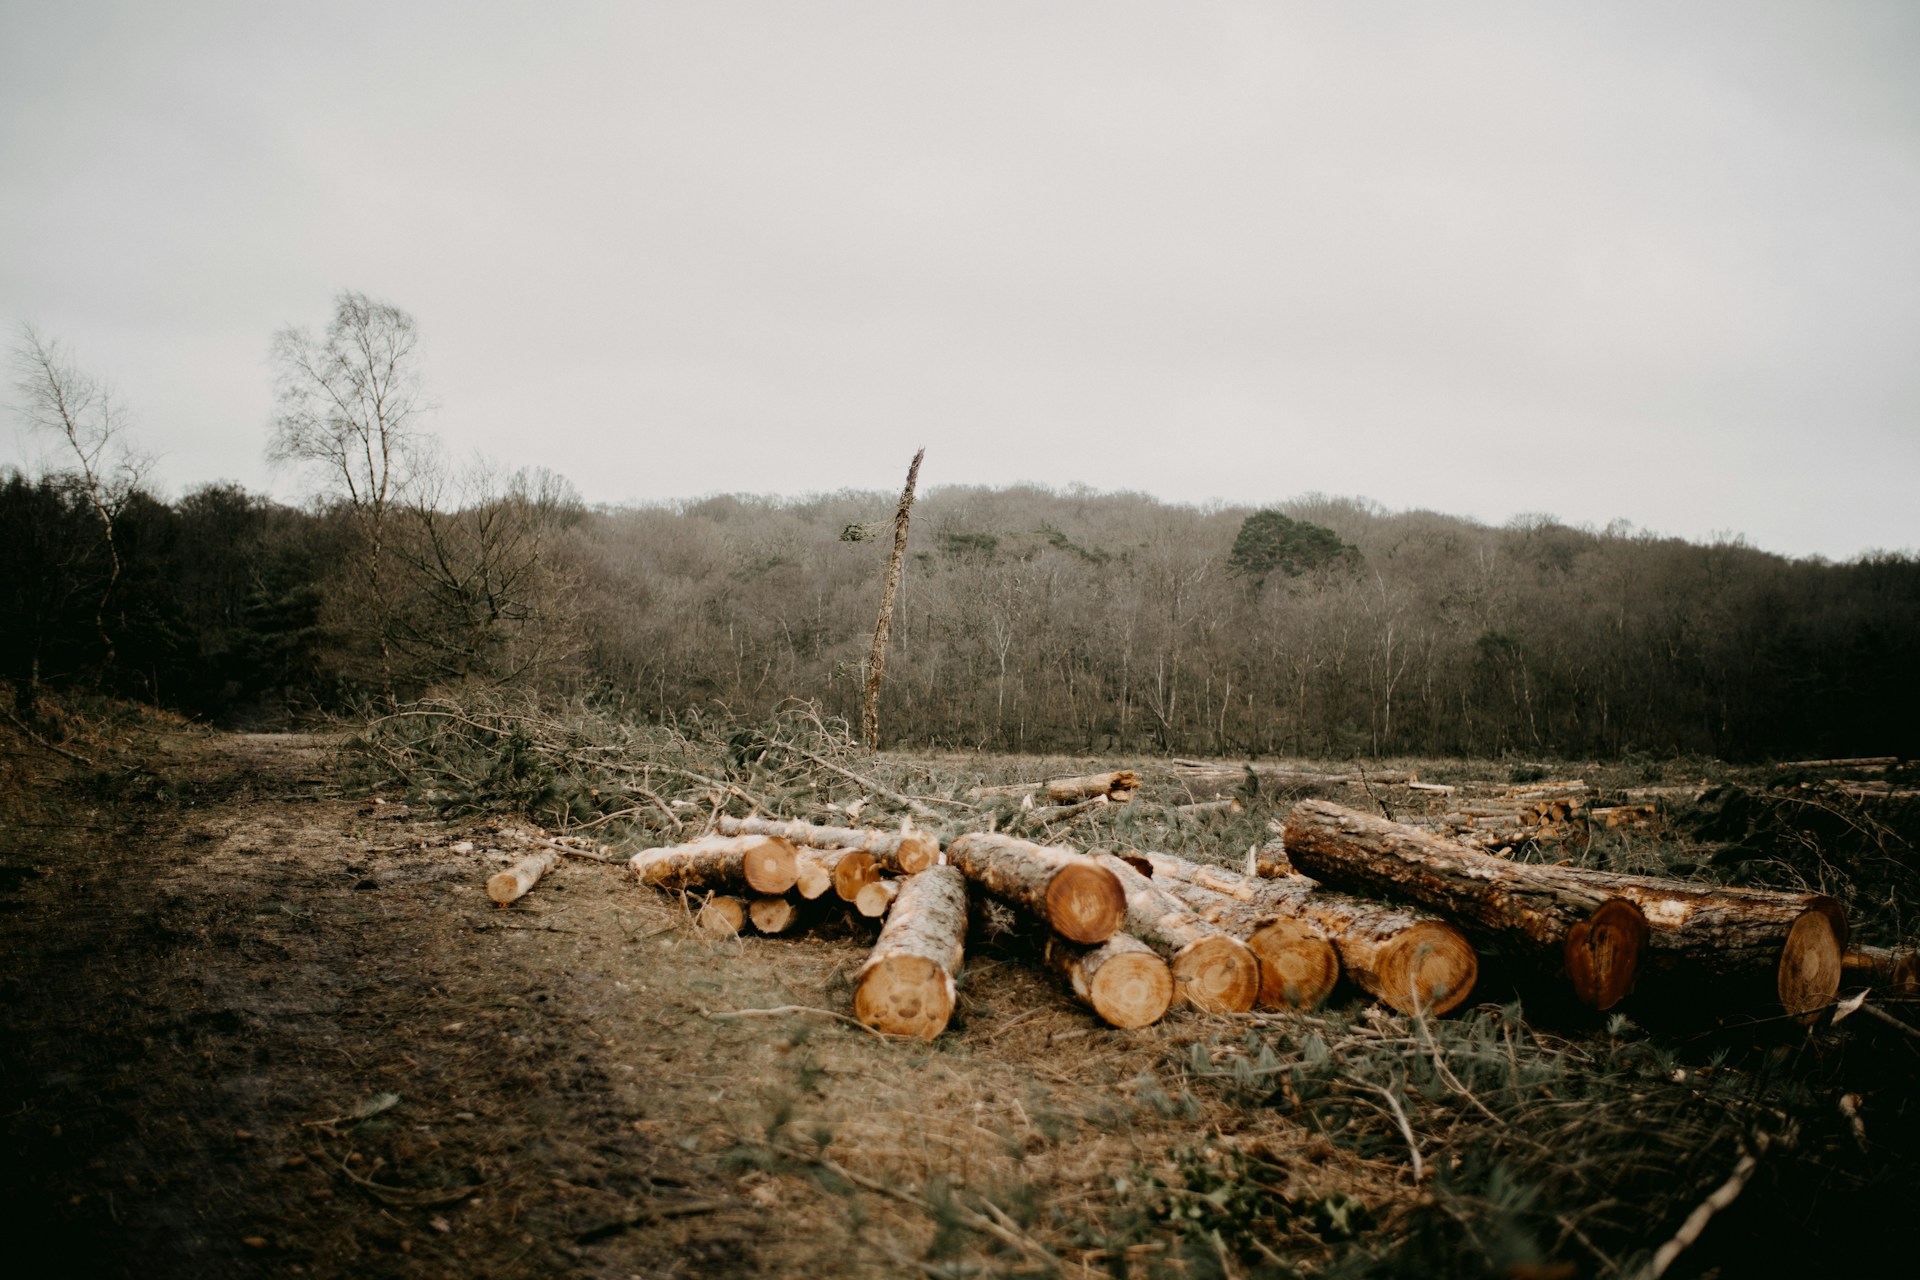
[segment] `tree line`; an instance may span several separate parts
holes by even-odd
[[[1391,512],[1364,501],[1312,496],[1262,509],[1184,506],[1130,493],[952,486],[932,489],[915,506],[880,705],[885,741],[897,745],[1111,753],[1600,756],[1701,752],[1736,757],[1920,752],[1920,560],[1882,553],[1843,563],[1787,559],[1730,539],[1697,544],[1624,528],[1576,529],[1541,515],[1494,527],[1429,511]],[[43,688],[95,688],[219,719],[395,702],[474,682],[614,700],[636,716],[667,718],[698,710],[754,721],[795,697],[857,722],[890,539],[865,537],[897,498],[859,491],[791,498],[734,496],[589,511],[557,476],[452,466],[417,417],[411,319],[395,308],[345,293],[325,332],[285,331],[274,340],[277,412],[266,442],[274,455],[313,474],[316,499],[297,509],[221,484],[165,502],[113,458],[86,412],[74,416],[69,467],[0,477],[0,655],[18,716],[33,717]],[[17,389],[58,430],[59,404],[24,392],[78,372],[58,359],[16,359]]]

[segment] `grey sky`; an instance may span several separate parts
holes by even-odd
[[[1081,482],[1184,500],[1274,501],[1313,489],[1503,521],[1519,511],[1703,537],[1724,530],[1794,555],[1920,546],[1920,4],[1812,2],[1600,5],[687,3],[671,5],[0,3],[0,319],[31,320],[116,384],[172,488],[223,477],[293,496],[298,481],[266,471],[267,342],[286,323],[322,326],[341,287],[398,302],[419,320],[437,427],[453,448],[566,473],[591,501],[895,486],[913,447],[927,445],[925,483]],[[7,428],[0,461],[32,456]]]

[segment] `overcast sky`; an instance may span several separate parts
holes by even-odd
[[[1527,511],[1703,538],[1722,531],[1792,555],[1920,545],[1920,3],[1459,4],[949,3],[424,4],[0,2],[0,320],[31,321],[116,385],[171,492],[218,477],[297,497],[299,479],[266,469],[269,339],[288,323],[322,328],[343,287],[398,303],[417,318],[437,429],[454,449],[565,473],[591,502],[896,486],[914,447],[928,447],[922,485],[1035,481],[1257,504],[1318,490],[1502,521]],[[38,458],[9,422],[0,432],[0,463]]]

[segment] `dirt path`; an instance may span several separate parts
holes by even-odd
[[[139,745],[125,765],[79,774],[48,760],[10,757],[0,855],[1,1137],[8,1153],[0,1193],[10,1240],[26,1242],[40,1274],[518,1276],[899,1275],[926,1257],[973,1253],[1010,1268],[1022,1263],[1021,1221],[1067,1242],[1124,1171],[1193,1136],[1193,1118],[1138,1104],[1142,1069],[1180,1030],[1110,1037],[1023,964],[976,960],[955,1030],[931,1047],[884,1042],[819,1014],[709,1016],[792,1005],[841,1010],[866,941],[852,934],[707,942],[668,899],[634,887],[621,870],[570,859],[511,911],[492,908],[480,886],[505,858],[485,825],[453,828],[341,795],[324,742],[296,736],[169,734]],[[1000,1237],[962,1230],[910,1200],[942,1203],[948,1186],[985,1198],[1014,1225]]]

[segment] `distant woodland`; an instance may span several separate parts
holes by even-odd
[[[1389,512],[1363,501],[1312,496],[1264,509],[1171,505],[1138,493],[935,487],[915,506],[880,713],[885,743],[1024,751],[1523,756],[1920,754],[1920,559],[1879,553],[1846,564],[1788,559],[1731,540],[1697,544],[1616,527],[1596,532],[1533,516],[1496,528],[1432,512]],[[363,708],[475,683],[604,700],[649,719],[708,713],[749,723],[794,697],[856,722],[896,495],[852,491],[795,498],[733,496],[590,511],[558,476],[455,467],[414,420],[413,324],[404,312],[348,292],[324,334],[290,328],[275,337],[276,405],[268,453],[313,475],[316,499],[299,509],[220,483],[169,501],[148,491],[106,390],[30,329],[15,354],[16,405],[72,462],[39,474],[0,471],[0,664],[16,718],[34,722],[46,692],[105,692],[224,722]]]

